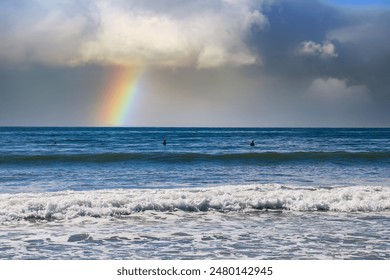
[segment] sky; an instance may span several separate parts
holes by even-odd
[[[164,0],[157,1],[129,0],[107,1],[103,0],[1,0],[0,5],[0,126],[168,126],[243,127],[390,127],[390,1],[338,0]]]

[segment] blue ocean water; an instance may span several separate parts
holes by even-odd
[[[286,259],[385,259],[390,257],[390,129],[314,128],[63,128],[1,127],[0,135],[0,258],[11,259],[106,259],[127,258],[134,259],[263,258]],[[257,144],[250,147],[251,140]]]

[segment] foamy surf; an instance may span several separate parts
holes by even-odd
[[[166,212],[174,211],[197,212],[217,211],[221,212],[269,210],[294,211],[372,212],[390,212],[390,188],[386,187],[360,186],[348,187],[316,188],[276,185],[261,185],[246,185],[183,189],[163,189],[157,190],[143,189],[127,189],[84,191],[70,191],[27,194],[0,194],[0,222],[35,219],[45,220],[62,219],[72,219],[85,216],[98,218],[111,217],[125,217],[135,213],[147,211]]]

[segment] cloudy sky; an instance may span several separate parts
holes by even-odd
[[[142,73],[136,82],[137,92],[123,126],[184,126],[335,127],[390,127],[390,1],[338,0],[163,0],[159,1],[129,0],[106,1],[102,0],[1,0],[0,5],[0,126],[100,126],[104,89],[108,88],[118,68],[135,69]]]

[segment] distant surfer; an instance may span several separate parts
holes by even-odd
[[[253,139],[250,144],[251,147],[254,147],[255,145],[255,141]]]
[[[167,142],[165,138],[164,138],[162,143],[165,147],[166,146]]]

